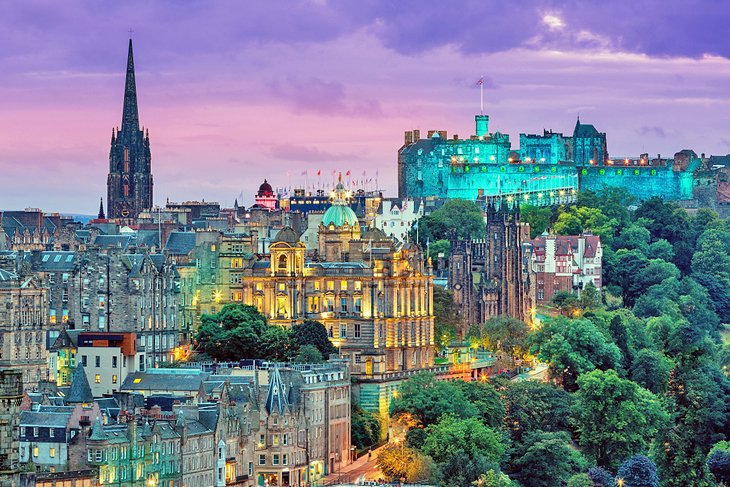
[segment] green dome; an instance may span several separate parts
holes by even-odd
[[[359,224],[356,214],[349,206],[334,204],[327,209],[323,216],[322,225],[326,227],[333,223],[337,227],[342,227],[345,223],[351,227],[353,227]]]

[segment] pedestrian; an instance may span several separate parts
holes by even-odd
[[[369,449],[368,454],[368,459],[369,461],[372,457],[372,449]]]

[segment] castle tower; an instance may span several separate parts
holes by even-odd
[[[141,211],[152,207],[153,195],[153,178],[151,172],[151,158],[149,140],[149,134],[140,129],[138,111],[132,41],[130,38],[129,43],[121,129],[112,130],[111,146],[109,160],[110,165],[107,183],[107,217],[114,218],[135,219]]]

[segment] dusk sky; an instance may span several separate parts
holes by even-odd
[[[39,207],[47,211],[95,214],[100,196],[105,196],[111,128],[120,125],[129,28],[133,29],[140,121],[150,132],[156,203],[205,198],[229,207],[240,194],[247,205],[264,177],[275,187],[303,185],[305,169],[311,185],[321,169],[323,184],[330,184],[333,169],[376,177],[388,195],[396,195],[396,155],[406,129],[440,129],[466,137],[474,132],[473,117],[479,110],[478,78],[485,76],[485,112],[490,115],[490,130],[509,134],[515,149],[521,133],[539,133],[545,128],[572,134],[576,116],[607,134],[609,153],[614,157],[645,152],[669,156],[686,147],[709,154],[730,153],[730,4],[719,0],[673,1],[423,1],[171,1],[77,2],[47,1],[0,2],[0,210]]]

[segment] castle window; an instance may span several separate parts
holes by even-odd
[[[359,323],[355,323],[354,326],[354,338],[361,338],[361,324]],[[359,355],[355,356],[358,357],[359,357]]]
[[[278,265],[279,270],[286,270],[287,266],[287,257],[284,255],[279,256]]]

